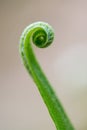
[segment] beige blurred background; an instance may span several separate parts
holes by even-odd
[[[53,86],[61,101],[65,109],[76,129],[77,130],[87,130],[87,1],[85,0],[43,0],[45,1],[39,0],[14,0],[16,1],[10,0],[0,0],[0,130],[55,130],[55,127],[42,100],[36,87],[32,80],[28,75],[22,64],[20,59],[18,45],[19,47],[19,39],[22,32],[24,28],[28,25],[33,22],[39,21],[43,21],[47,22],[52,25],[55,31],[55,38],[54,42],[51,47],[44,49],[39,49],[34,47],[35,52],[38,58],[41,65]]]

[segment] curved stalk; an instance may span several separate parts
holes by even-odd
[[[28,26],[24,31],[21,36],[20,40],[20,44],[19,48],[20,52],[24,65],[31,76],[36,84],[39,91],[47,107],[51,117],[53,120],[55,124],[57,130],[74,130],[74,129],[64,110],[59,100],[54,91],[52,86],[50,84],[46,77],[37,61],[37,60],[34,53],[32,49],[32,45],[31,44],[32,42],[37,46],[40,48],[44,48],[50,45],[52,42],[54,38],[54,33],[52,28],[49,24],[42,22],[37,22]]]

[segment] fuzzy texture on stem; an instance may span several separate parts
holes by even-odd
[[[53,120],[55,124],[57,130],[74,130],[74,129],[64,110],[59,100],[54,91],[52,86],[50,84],[46,77],[37,61],[37,60],[34,53],[32,49],[32,47],[31,43],[33,43],[40,48],[44,48],[48,46],[53,42],[54,36],[54,32],[51,26],[48,24],[44,22],[37,22],[35,23],[34,23],[25,28],[25,29],[21,36],[20,41],[19,49],[21,57],[22,57],[23,63],[29,73],[33,79],[36,84],[39,91],[47,107],[51,117]]]

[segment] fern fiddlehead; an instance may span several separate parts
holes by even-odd
[[[40,48],[44,48],[50,45],[53,41],[54,37],[54,33],[52,28],[49,24],[42,22],[37,22],[32,24],[27,27],[26,28],[22,34],[20,39],[20,43],[19,48],[20,54],[22,58],[24,65],[31,76],[36,84],[39,91],[47,107],[51,117],[53,120],[55,124],[57,130],[74,130],[74,129],[64,110],[52,87],[44,74],[37,60],[33,51],[31,43],[33,43]]]

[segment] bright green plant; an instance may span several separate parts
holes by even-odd
[[[31,43],[33,43],[40,48],[44,48],[50,45],[53,41],[54,37],[54,33],[52,28],[49,24],[42,22],[37,22],[32,24],[27,27],[26,28],[22,34],[20,39],[20,43],[19,48],[20,52],[24,65],[31,76],[36,84],[41,95],[47,107],[51,117],[53,120],[55,124],[57,130],[74,130],[74,129],[64,110],[52,87],[47,79],[38,63],[34,53],[32,49],[32,47]]]

